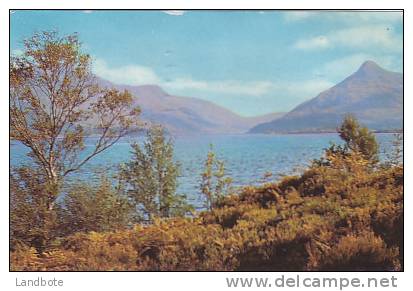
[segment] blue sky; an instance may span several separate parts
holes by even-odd
[[[113,82],[132,85],[157,84],[171,94],[206,99],[246,116],[250,116],[293,109],[297,104],[314,97],[320,92],[332,86],[352,73],[366,60],[373,60],[383,67],[393,71],[402,71],[402,36],[403,32],[401,12],[332,12],[284,11],[13,11],[11,15],[11,48],[14,53],[22,52],[22,39],[29,37],[36,31],[57,30],[62,34],[78,33],[85,51],[93,56],[94,64],[93,69],[96,74]]]

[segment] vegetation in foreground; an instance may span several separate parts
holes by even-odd
[[[133,160],[120,167],[117,185],[105,177],[96,188],[89,185],[74,185],[66,192],[63,202],[58,200],[67,175],[110,146],[129,130],[139,112],[136,107],[125,116],[119,115],[124,107],[130,105],[131,97],[128,93],[101,90],[85,75],[90,77],[88,57],[80,54],[76,38],[58,38],[52,34],[45,34],[28,41],[26,56],[11,62],[11,138],[21,142],[31,150],[29,156],[35,164],[12,169],[10,177],[11,190],[11,239],[10,243],[11,269],[20,271],[161,270],[197,270],[334,271],[344,270],[397,271],[403,269],[403,169],[399,139],[393,156],[380,164],[378,157],[378,147],[375,136],[349,115],[338,130],[344,145],[330,145],[321,159],[313,161],[312,165],[299,176],[284,177],[281,181],[234,191],[230,186],[231,180],[225,173],[225,166],[212,152],[208,153],[199,191],[205,196],[206,211],[196,212],[185,202],[185,196],[176,194],[176,179],[179,174],[179,164],[173,161],[173,142],[165,138],[163,130],[156,128],[151,129],[143,146],[133,145]],[[78,157],[83,150],[83,122],[94,118],[101,120],[101,125],[95,132],[101,136],[90,156],[83,160]],[[40,96],[35,94],[38,87],[52,90]],[[48,83],[48,78],[66,71],[64,76],[55,76],[55,82]],[[81,91],[79,85],[91,81],[90,86]],[[84,103],[90,104],[89,112],[85,111]],[[114,123],[119,117],[122,123]],[[46,84],[55,84],[55,89]]]
[[[403,265],[403,167],[396,167],[371,171],[366,170],[367,165],[360,155],[353,153],[346,157],[328,154],[329,165],[313,166],[300,176],[284,178],[281,182],[257,187],[247,187],[238,194],[228,196],[211,211],[202,212],[194,218],[157,219],[150,225],[137,224],[131,229],[116,231],[79,233],[63,238],[56,247],[40,254],[33,248],[21,246],[11,253],[11,265],[13,270],[187,270],[277,270],[281,271],[318,270],[369,270],[373,271],[386,270],[390,271],[401,270]]]
[[[258,187],[246,187],[238,192],[219,198],[211,209],[198,213],[191,217],[154,217],[151,223],[137,223],[133,227],[120,230],[79,232],[60,238],[56,245],[41,253],[33,247],[21,244],[11,254],[11,266],[13,270],[69,270],[76,271],[99,270],[177,270],[188,271],[192,270],[311,271],[365,271],[397,271],[403,269],[403,167],[399,164],[378,164],[376,157],[377,149],[373,135],[365,133],[362,144],[357,141],[362,131],[355,122],[356,130],[343,147],[332,145],[321,159],[315,161],[302,175],[285,177],[279,183],[268,183]],[[341,129],[341,136],[345,135],[345,125],[355,121],[348,118]],[[77,215],[75,219],[80,220],[83,215]]]

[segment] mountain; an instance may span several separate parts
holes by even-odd
[[[365,61],[356,72],[335,86],[321,93],[314,98],[299,105],[282,117],[269,122],[265,122],[254,127],[248,132],[253,133],[272,133],[305,132],[334,131],[342,120],[345,114],[350,113],[357,117],[361,124],[368,127],[373,130],[388,130],[401,129],[403,126],[403,75],[399,73],[387,71],[372,61]]]
[[[273,113],[261,116],[251,117],[244,117],[208,101],[196,98],[175,96],[171,95],[164,91],[161,87],[154,85],[131,86],[127,85],[118,85],[102,79],[98,79],[101,86],[106,87],[113,87],[122,90],[128,90],[135,98],[135,104],[140,106],[142,110],[141,119],[146,122],[151,124],[162,124],[172,133],[176,135],[201,134],[215,134],[244,133],[256,125],[261,123],[270,121],[282,116],[283,113]]]

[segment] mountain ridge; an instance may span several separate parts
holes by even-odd
[[[134,103],[142,108],[141,119],[149,124],[161,124],[171,133],[177,135],[212,134],[236,134],[245,133],[252,127],[263,122],[271,121],[283,115],[284,113],[276,112],[258,116],[250,117],[245,117],[233,112],[210,101],[189,97],[177,96],[169,94],[162,88],[157,85],[142,85],[136,86],[116,84],[104,79],[98,78],[98,83],[103,87],[108,87],[115,88],[119,90],[128,90],[135,98]]]
[[[403,125],[403,75],[400,73],[388,71],[382,68],[373,61],[365,61],[357,71],[334,86],[322,92],[315,97],[300,104],[280,118],[260,124],[250,129],[249,133],[281,133],[306,132],[335,131],[345,114],[353,114],[359,119],[361,123],[373,130],[380,131],[394,130],[401,129]]]

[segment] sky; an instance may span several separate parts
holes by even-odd
[[[244,116],[252,116],[276,112],[285,112],[340,82],[358,69],[365,60],[373,60],[386,69],[398,72],[403,71],[403,21],[401,12],[377,11],[264,11],[104,11],[83,10],[73,11],[11,11],[10,18],[11,23],[10,36],[12,53],[19,54],[24,50],[23,41],[37,31],[56,30],[62,35],[77,33],[83,45],[82,49],[92,56],[94,74],[118,84],[137,85],[152,84],[161,86],[168,94],[195,97],[211,101]]]

